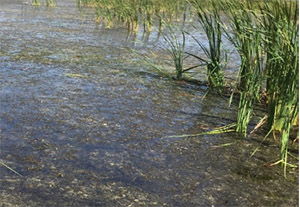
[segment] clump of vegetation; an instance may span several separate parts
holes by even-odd
[[[95,7],[96,11],[96,22],[100,23],[101,22],[108,28],[112,27],[114,23],[127,25],[128,30],[137,32],[139,28],[139,25],[142,25],[145,32],[151,32],[153,25],[154,17],[158,17],[160,28],[162,27],[162,21],[172,21],[176,19],[180,20],[181,19],[186,20],[186,15],[188,11],[186,0],[166,0],[162,1],[158,0],[96,0],[79,0],[78,3],[79,6],[91,6]]]
[[[240,98],[236,132],[243,133],[245,137],[247,132],[247,127],[249,123],[253,109],[254,102],[259,100],[260,92],[263,80],[264,55],[263,40],[263,32],[261,27],[259,27],[259,22],[255,21],[258,16],[252,8],[251,2],[235,1],[228,1],[226,4],[226,8],[227,14],[230,20],[230,27],[232,31],[231,33],[227,31],[227,37],[235,47],[240,56],[241,62],[239,70],[239,82]]]
[[[199,40],[193,36],[193,38],[199,46],[204,53],[206,58],[201,57],[190,53],[189,54],[196,58],[202,63],[206,64],[207,70],[208,81],[210,88],[222,89],[224,85],[224,80],[223,71],[227,58],[226,52],[221,50],[222,48],[222,35],[223,31],[221,25],[221,20],[219,12],[220,7],[216,2],[210,1],[211,7],[206,9],[202,2],[194,0],[191,2],[194,8],[200,24],[201,28],[204,32],[208,41],[208,48]]]
[[[185,32],[176,27],[171,25],[172,24],[166,24],[167,26],[166,25],[167,32],[161,32],[162,35],[164,39],[168,46],[167,50],[173,61],[175,66],[176,75],[176,79],[178,80],[182,80],[183,76],[183,74],[197,67],[201,66],[202,65],[198,65],[187,68],[184,68],[184,61],[186,58],[190,56],[190,55],[185,52],[185,40],[186,42]],[[179,36],[183,39],[178,39],[180,38],[177,36]],[[176,34],[179,33],[180,35]]]
[[[205,47],[203,42],[194,37],[195,42],[198,44],[205,55],[204,57],[185,52],[191,56],[195,57],[202,63],[207,64],[208,80],[210,87],[219,88],[223,86],[224,82],[222,71],[224,67],[221,63],[226,62],[227,56],[225,51],[222,51],[222,32],[232,44],[240,57],[240,65],[238,75],[238,80],[236,90],[239,94],[239,106],[235,131],[245,136],[247,135],[248,127],[254,108],[254,104],[265,98],[268,110],[267,119],[267,128],[270,134],[271,131],[277,131],[281,133],[281,140],[280,161],[287,166],[288,143],[289,137],[293,124],[297,123],[299,115],[299,42],[298,2],[277,0],[262,2],[255,2],[248,0],[239,1],[233,0],[225,0],[218,3],[215,1],[210,1],[210,8],[198,1],[194,0],[188,2],[193,6],[195,14],[201,26],[200,32],[204,31],[208,41],[208,47]],[[175,37],[171,38],[163,35],[171,52],[177,73],[177,79],[181,78],[183,73],[183,61],[178,61],[183,59],[184,47],[180,45]],[[222,22],[220,10],[227,20],[228,21]],[[185,38],[184,32],[181,37]]]
[[[46,6],[49,7],[54,7],[55,5],[55,0],[45,0]],[[41,6],[42,5],[41,0],[32,0],[32,5],[35,6]]]
[[[277,130],[282,133],[282,139],[280,159],[287,161],[288,140],[290,131],[297,118],[299,115],[299,21],[299,6],[298,2],[274,1],[260,5],[260,11],[262,15],[262,19],[261,26],[265,33],[265,37],[264,42],[265,46],[266,58],[265,72],[266,76],[266,89],[268,101],[268,129]]]
[[[53,7],[55,6],[55,0],[46,0],[46,6]]]
[[[32,5],[35,6],[41,6],[42,5],[40,0],[32,0]]]
[[[279,0],[256,3],[249,1],[235,1],[231,0],[226,2],[226,7],[231,23],[232,34],[227,33],[227,36],[236,48],[241,57],[240,78],[239,86],[241,91],[239,112],[238,113],[237,132],[246,133],[251,114],[253,107],[253,101],[257,101],[263,96],[267,95],[268,115],[267,126],[268,130],[276,130],[282,133],[280,159],[287,161],[288,138],[292,125],[299,115],[299,107],[298,103],[299,95],[299,44],[298,40],[299,36],[298,21],[298,2],[279,1]],[[260,93],[263,89],[267,92],[264,94]]]

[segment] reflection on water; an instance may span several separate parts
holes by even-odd
[[[126,28],[102,29],[93,23],[93,10],[86,9],[84,15],[79,12],[74,1],[69,0],[59,1],[56,8],[34,7],[22,4],[18,1],[2,0],[0,6],[0,71],[1,75],[0,106],[0,134],[1,144],[0,159],[24,176],[20,177],[3,167],[0,168],[1,204],[5,206],[178,206],[250,206],[297,205],[297,181],[281,179],[281,167],[268,168],[261,166],[266,162],[277,160],[277,148],[264,145],[253,158],[249,158],[249,153],[259,145],[254,141],[237,139],[236,135],[205,136],[193,138],[167,138],[168,135],[192,134],[234,122],[236,116],[233,112],[234,106],[227,108],[227,100],[217,95],[212,95],[201,101],[205,92],[205,88],[180,82],[167,81],[148,71],[146,66],[126,48],[134,48],[139,51],[152,50],[159,56],[165,56],[157,46],[162,44],[155,33],[151,33],[146,42],[140,44],[144,34],[127,34]],[[234,143],[229,147],[214,147],[224,143]],[[296,172],[290,171],[292,177],[297,180]]]

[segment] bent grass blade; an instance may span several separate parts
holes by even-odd
[[[22,176],[22,175],[7,165],[1,161],[0,160],[0,164],[8,169],[19,176],[23,177]]]
[[[193,137],[205,135],[213,135],[220,134],[224,133],[235,132],[235,130],[236,124],[234,123],[232,124],[231,124],[218,128],[217,128],[214,130],[206,132],[204,132],[196,134],[189,134],[177,135],[165,136],[168,138],[176,138],[189,137]]]

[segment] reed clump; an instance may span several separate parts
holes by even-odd
[[[255,10],[253,10],[251,2],[247,1],[227,1],[225,5],[227,14],[230,21],[230,25],[231,32],[225,31],[227,37],[231,42],[240,56],[241,62],[239,70],[239,77],[238,88],[240,92],[240,97],[236,131],[242,133],[246,136],[248,124],[249,124],[253,108],[254,102],[259,100],[260,93],[263,81],[264,53],[263,43],[264,33],[257,20],[258,15]]]
[[[202,1],[191,0],[190,3],[194,9],[197,17],[198,22],[200,25],[199,32],[204,31],[208,43],[208,47],[204,46],[206,45],[193,36],[193,38],[197,44],[204,53],[206,57],[202,57],[194,54],[188,53],[192,56],[199,60],[202,64],[206,65],[207,69],[207,73],[208,81],[210,88],[222,89],[224,85],[224,79],[223,70],[225,67],[227,59],[227,54],[225,50],[222,50],[222,46],[223,42],[222,37],[223,30],[221,24],[221,19],[219,11],[220,6],[217,2],[213,1],[209,1],[204,5]],[[211,6],[207,9],[207,3]]]
[[[266,56],[265,75],[266,73],[266,87],[268,102],[268,120],[267,125],[269,129],[280,131],[282,135],[281,142],[281,150],[280,157],[283,161],[287,159],[288,140],[291,128],[299,115],[299,21],[299,6],[298,2],[276,1],[268,3],[264,3],[260,5],[260,9],[262,16],[261,26],[265,32],[265,38],[264,40]]]
[[[55,5],[55,0],[45,0],[45,5],[48,7],[54,7]],[[32,0],[32,6],[41,6],[42,4],[41,0]]]
[[[240,1],[228,0],[223,3],[225,11],[230,20],[230,27],[231,31],[226,31],[227,37],[233,44],[240,55],[241,63],[239,73],[239,83],[240,99],[236,131],[242,133],[246,136],[247,128],[253,108],[253,103],[260,100],[262,96],[266,96],[268,112],[267,127],[268,131],[275,130],[281,132],[281,147],[280,158],[286,166],[287,161],[288,141],[291,129],[293,124],[299,115],[299,24],[298,20],[299,16],[299,6],[298,2],[277,0],[271,1],[255,2],[248,0]]]
[[[41,6],[42,4],[40,0],[32,0],[32,6]]]
[[[50,7],[54,7],[55,5],[55,0],[46,0],[46,6]]]

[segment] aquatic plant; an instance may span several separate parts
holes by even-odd
[[[186,0],[125,0],[78,0],[77,2],[79,6],[83,5],[87,6],[91,6],[95,7],[96,13],[96,22],[100,22],[102,20],[106,25],[106,27],[112,27],[114,23],[124,23],[129,30],[137,32],[140,23],[143,25],[144,31],[149,33],[152,29],[154,20],[152,19],[157,16],[159,20],[159,27],[161,32],[162,20],[170,22],[175,18],[180,19],[182,14],[184,16],[183,20],[185,21],[186,17],[185,17],[187,9],[188,11]]]
[[[23,176],[12,168],[8,166],[8,165],[1,161],[0,160],[0,165],[4,166],[5,167],[9,170],[17,175],[22,177]]]
[[[50,7],[54,7],[55,5],[55,0],[46,0],[46,6]]]
[[[255,4],[251,1],[235,1],[231,0],[226,2],[226,7],[231,24],[232,33],[227,32],[227,37],[234,45],[241,57],[241,63],[239,75],[240,77],[239,87],[240,91],[240,101],[236,131],[246,134],[248,125],[253,107],[253,102],[258,101],[263,95],[259,92],[264,88],[266,91],[268,110],[268,118],[267,125],[268,131],[273,130],[277,130],[281,132],[281,147],[280,158],[286,166],[287,161],[288,137],[293,124],[299,115],[299,70],[299,47],[298,2],[288,2],[279,0],[263,2]]]
[[[42,5],[40,0],[32,0],[32,6],[41,6]]]
[[[183,63],[185,52],[185,33],[182,31],[181,30],[182,40],[181,42],[176,35],[176,34],[173,27],[171,25],[167,25],[169,33],[162,32],[162,36],[167,44],[168,44],[168,51],[174,62],[175,67],[176,71],[176,79],[180,80],[182,79],[182,75],[185,71],[183,68]]]
[[[204,32],[208,41],[208,48],[203,43],[193,36],[192,36],[201,49],[204,53],[206,57],[205,58],[189,53],[192,56],[198,59],[201,63],[205,63],[207,68],[207,72],[208,80],[210,88],[215,88],[220,89],[223,87],[224,83],[223,71],[221,71],[225,68],[227,57],[226,50],[221,51],[222,45],[222,35],[223,31],[221,25],[221,21],[219,12],[219,8],[218,4],[213,1],[210,1],[211,8],[207,9],[203,6],[202,2],[197,1],[193,0],[189,2],[193,5],[197,14],[198,20],[201,26],[201,30],[199,30],[200,34],[204,30]]]
[[[168,46],[167,50],[172,59],[174,63],[176,74],[176,78],[177,80],[181,80],[183,78],[183,74],[191,70],[200,66],[202,66],[202,64],[196,65],[188,68],[184,68],[183,61],[190,55],[186,55],[185,48],[185,40],[186,42],[185,32],[180,29],[177,27],[171,24],[165,23],[166,27],[167,30],[165,32],[161,32],[163,38],[167,44]],[[181,37],[183,39],[178,39]],[[180,35],[177,34],[179,33]]]
[[[239,82],[240,98],[236,132],[243,133],[246,137],[247,128],[253,109],[254,101],[259,99],[259,93],[262,85],[263,79],[262,73],[264,64],[263,45],[263,33],[255,20],[257,16],[249,1],[244,2],[242,1],[227,1],[226,4],[227,8],[226,9],[230,21],[230,25],[232,32],[225,31],[227,37],[235,47],[240,56],[241,62],[239,70]]]
[[[277,130],[282,132],[281,147],[281,152],[280,157],[283,161],[287,159],[288,139],[291,128],[293,124],[299,115],[299,25],[298,21],[299,15],[299,6],[298,2],[289,2],[274,1],[270,2],[266,2],[259,6],[262,16],[262,22],[261,26],[265,32],[265,39],[264,41],[267,55],[265,71],[266,75],[266,86],[268,101],[268,121],[267,125],[269,129]]]

